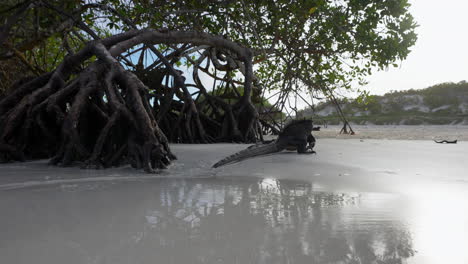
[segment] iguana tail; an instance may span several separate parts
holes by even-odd
[[[223,159],[213,165],[212,167],[215,168],[231,163],[239,162],[248,158],[254,157],[257,156],[264,155],[281,151],[284,148],[280,148],[276,143],[271,143],[269,144],[261,145],[249,147]]]

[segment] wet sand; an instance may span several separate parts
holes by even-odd
[[[216,169],[209,168],[221,158],[247,146],[235,144],[194,145],[171,145],[179,159],[169,169],[158,175],[149,175],[126,168],[97,171],[68,168],[50,168],[42,161],[0,165],[0,263],[406,263],[468,263],[468,162],[468,143],[462,141],[455,145],[437,144],[429,140],[411,140],[333,139],[321,138],[316,145],[317,155],[298,155],[292,151],[256,158]]]

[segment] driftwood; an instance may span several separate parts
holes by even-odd
[[[443,144],[441,143],[452,144],[456,144],[458,140],[441,140],[437,141],[439,140],[434,140],[435,143],[439,143]]]

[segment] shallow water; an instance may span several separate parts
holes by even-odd
[[[210,168],[219,159],[246,147],[235,144],[186,145],[182,144],[170,145],[179,159],[168,169],[156,175],[148,175],[126,167],[98,171],[50,167],[43,161],[0,165],[0,264],[123,263],[376,263],[411,263],[415,264],[468,263],[468,162],[468,148],[466,142],[450,145],[435,144],[431,141],[320,139],[316,147],[318,155],[299,155],[287,152],[252,159],[217,169]]]
[[[265,179],[248,177],[202,179],[145,179],[133,181],[108,181],[70,182],[0,191],[0,263],[230,263],[465,263],[468,259],[465,252],[468,218],[463,199],[443,193],[415,193],[408,195],[385,193],[350,193],[317,191],[311,181]]]

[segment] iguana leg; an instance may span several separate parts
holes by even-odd
[[[311,134],[309,134],[307,138],[308,146],[307,148],[311,150],[312,150],[315,145],[316,140],[314,136]]]
[[[302,144],[297,145],[297,152],[300,154],[315,154],[316,152],[311,149],[310,150],[306,143],[304,143]]]

